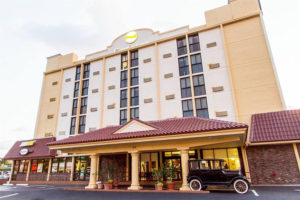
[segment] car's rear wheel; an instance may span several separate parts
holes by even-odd
[[[249,186],[247,182],[245,180],[241,179],[236,179],[238,180],[235,180],[233,185],[235,190],[238,194],[244,194],[248,192]]]
[[[191,180],[189,185],[191,190],[194,191],[200,191],[202,188],[202,184],[200,180],[196,179],[193,179]]]

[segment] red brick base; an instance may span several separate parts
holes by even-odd
[[[275,145],[255,146],[251,146],[247,148],[247,154],[252,184],[300,184],[300,174],[297,163],[294,151],[292,144],[288,144],[284,145]]]

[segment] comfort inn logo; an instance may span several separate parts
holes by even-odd
[[[132,32],[128,32],[125,37],[125,41],[130,44],[136,41],[137,37],[137,33],[134,31],[130,31]]]

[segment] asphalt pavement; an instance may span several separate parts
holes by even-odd
[[[90,200],[94,199],[101,200],[172,200],[210,200],[214,199],[243,200],[259,199],[266,200],[300,200],[300,186],[288,186],[280,187],[282,186],[266,187],[252,187],[247,194],[243,195],[237,194],[231,190],[214,190],[209,194],[178,193],[165,193],[143,192],[101,192],[79,191],[66,191],[62,188],[78,187],[79,188],[83,186],[50,185],[0,185],[0,200],[71,200]]]

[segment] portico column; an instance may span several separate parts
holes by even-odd
[[[15,162],[16,161],[12,160],[12,166],[11,164],[12,168],[11,166],[11,171],[8,183],[10,184],[11,180],[12,182],[13,171],[14,173]]]
[[[177,150],[180,150],[181,155],[181,159],[182,175],[182,188],[181,186],[180,190],[190,190],[187,180],[188,173],[189,171],[188,167],[189,153],[189,148],[184,148],[180,149]]]
[[[139,154],[140,156],[139,152],[135,151],[136,152],[130,152],[131,154],[132,160],[131,158],[132,162],[132,167],[131,165],[132,170],[131,177],[132,175],[131,180],[131,186],[127,189],[132,190],[139,190],[143,188],[139,185]]]
[[[50,181],[51,170],[52,164],[52,158],[49,159],[48,172],[47,177],[47,181]]]
[[[70,177],[70,181],[73,181],[74,177],[74,171],[75,165],[74,167],[75,163],[75,158],[73,155],[72,160],[72,165]]]
[[[30,172],[31,166],[31,162],[33,161],[29,160],[28,169],[27,167],[26,181],[30,180],[29,179]]]
[[[97,188],[96,182],[97,172],[97,164],[98,156],[100,155],[94,154],[92,155],[90,155],[91,162],[90,175],[89,185],[86,187],[84,188],[89,189],[93,189]]]

